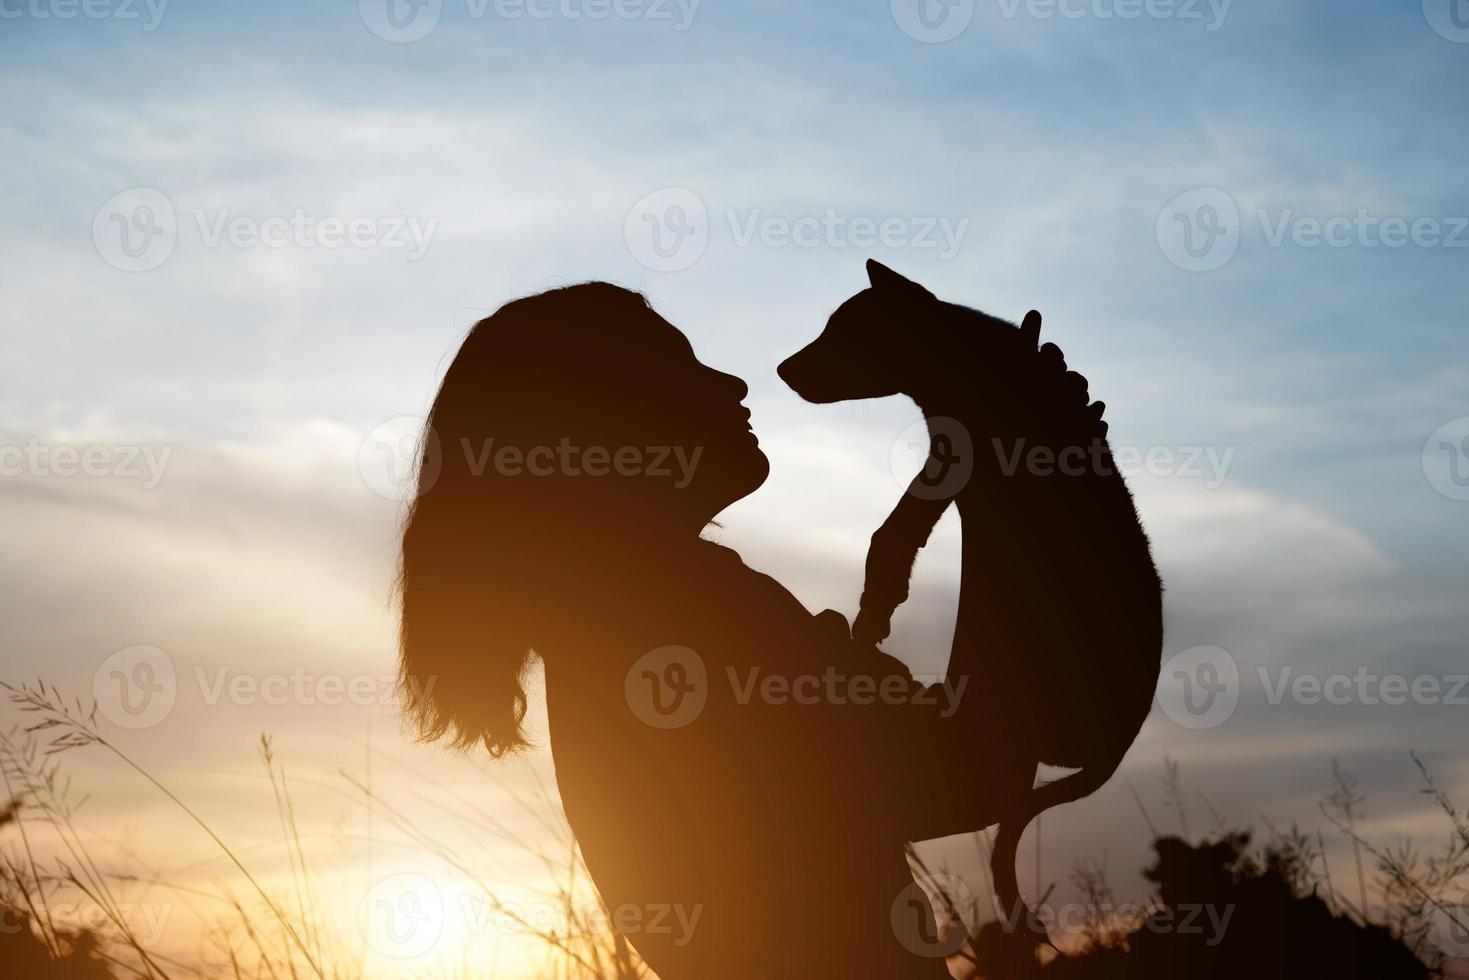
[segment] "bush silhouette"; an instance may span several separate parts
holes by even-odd
[[[1435,974],[1387,927],[1338,914],[1306,884],[1297,853],[1281,848],[1268,849],[1258,861],[1246,853],[1250,835],[1237,832],[1195,844],[1173,836],[1158,837],[1153,844],[1157,859],[1143,875],[1157,886],[1158,905],[1134,928],[1077,954],[1059,956],[1043,967],[1035,959],[1029,941],[996,923],[987,924],[974,942],[980,975],[993,980],[1108,980],[1112,978],[1213,980],[1328,978],[1425,979]]]
[[[62,958],[55,958],[33,930],[30,915],[24,911],[0,902],[0,975],[28,980],[113,980],[113,975],[104,963],[94,957],[95,939],[87,932],[68,933],[58,932],[58,940],[63,943]]]

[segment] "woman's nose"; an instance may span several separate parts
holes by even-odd
[[[748,393],[748,385],[744,380],[734,375],[716,371],[719,384],[732,392],[732,397],[737,401],[742,401]]]

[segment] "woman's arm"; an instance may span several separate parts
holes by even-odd
[[[888,693],[849,715],[859,766],[871,791],[868,806],[879,809],[897,835],[905,840],[916,841],[975,832],[999,822],[1004,812],[1027,796],[1034,782],[1035,764],[1000,730],[986,730],[986,720],[958,710],[964,697],[978,695],[967,687],[942,683],[926,686],[917,683],[902,662],[870,645],[854,643],[848,636],[845,617],[830,609],[814,617],[825,641],[846,649],[842,664],[851,677],[870,676],[879,687],[886,682]],[[899,679],[907,691],[894,697]]]

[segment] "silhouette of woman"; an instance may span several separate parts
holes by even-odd
[[[898,661],[851,643],[846,621],[831,611],[813,617],[787,590],[700,534],[721,510],[761,486],[769,470],[744,410],[745,383],[698,362],[684,334],[650,309],[642,295],[605,283],[587,283],[510,302],[473,328],[451,365],[433,405],[419,487],[401,543],[401,674],[408,707],[423,736],[503,754],[523,748],[524,676],[532,655],[544,663],[552,751],[564,809],[613,918],[661,980],[798,977],[946,977],[942,946],[904,855],[904,842],[978,830],[997,820],[997,789],[1018,778],[974,719],[922,697]]]

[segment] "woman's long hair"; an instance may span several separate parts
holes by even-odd
[[[653,315],[642,295],[607,283],[586,283],[510,302],[472,328],[446,373],[427,420],[419,465],[419,484],[403,533],[399,587],[401,613],[399,682],[408,716],[426,741],[447,738],[458,748],[481,744],[497,757],[525,746],[522,723],[527,705],[523,679],[533,653],[574,593],[570,582],[586,564],[599,524],[615,514],[617,487],[609,481],[576,480],[563,471],[530,471],[525,454],[536,447],[611,445],[635,422],[638,382],[612,371],[626,328]]]

